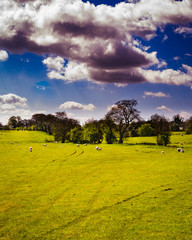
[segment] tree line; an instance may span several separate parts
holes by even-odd
[[[163,116],[156,114],[152,115],[148,121],[144,121],[140,116],[140,113],[136,107],[138,103],[133,99],[131,100],[122,100],[115,103],[107,113],[103,119],[98,120],[90,119],[82,126],[80,125],[79,121],[72,118],[69,118],[65,112],[57,112],[54,114],[49,114],[37,113],[33,115],[31,119],[23,119],[19,116],[13,116],[8,119],[8,124],[4,126],[0,123],[0,129],[8,130],[9,129],[43,131],[54,136],[55,141],[81,143],[101,143],[104,139],[108,144],[117,143],[115,142],[122,143],[126,137],[147,136],[156,136],[158,146],[159,145],[166,145],[170,143],[170,139],[171,131],[185,131],[187,135],[192,133],[192,116],[186,121],[178,114],[174,116],[172,121],[170,121]]]

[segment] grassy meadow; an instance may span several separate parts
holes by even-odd
[[[123,144],[100,144],[102,151],[96,151],[94,144],[82,145],[78,148],[75,144],[67,143],[54,143],[52,137],[40,132],[18,131],[0,131],[0,239],[75,239],[95,240],[142,239],[170,239],[187,240],[192,239],[192,135],[176,134],[171,136],[171,145],[167,147],[162,147],[155,145],[155,137],[129,138]],[[185,152],[181,153],[177,152],[177,147],[183,147]],[[29,153],[29,147],[34,149]],[[46,148],[42,145],[47,143]]]

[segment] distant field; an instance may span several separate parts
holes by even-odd
[[[67,143],[63,144],[51,142],[53,138],[41,132],[15,131],[0,131],[0,239],[75,239],[95,240],[142,239],[170,239],[187,240],[192,239],[192,135],[173,134],[171,138],[171,144],[168,148],[155,145],[155,137],[145,138],[128,138],[123,145],[116,144],[110,145],[101,143],[102,151],[96,151],[94,143],[78,147],[74,144]],[[177,147],[183,147],[186,153],[177,153]],[[34,148],[32,152],[28,152],[30,147]],[[46,148],[42,145],[47,143]]]

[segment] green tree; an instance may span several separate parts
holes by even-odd
[[[52,131],[56,141],[61,141],[63,144],[67,139],[69,142],[70,138],[70,134],[69,133],[71,130],[72,129],[78,126],[80,126],[78,121],[74,119],[68,118],[65,112],[57,112],[55,116],[55,120],[52,124]]]
[[[107,114],[106,116],[108,117],[116,124],[118,132],[119,132],[119,143],[123,143],[123,139],[126,132],[127,131],[130,124],[131,123],[135,120],[140,120],[139,114],[140,112],[135,108],[137,105],[137,101],[133,99],[131,100],[123,100],[119,101],[116,103],[115,104]]]
[[[21,126],[21,117],[19,116],[13,116],[9,118],[8,123],[9,128],[14,129]]]
[[[167,119],[163,116],[161,116],[157,114],[153,115],[152,114],[150,121],[152,127],[153,127],[155,135],[156,135],[157,139],[157,144],[159,145],[161,145],[168,146],[166,145],[170,143],[170,136],[171,136],[169,127],[169,123]]]
[[[108,117],[110,116],[105,116],[105,119],[103,120],[101,120],[102,125],[102,129],[103,129],[105,135],[105,139],[108,144],[112,144],[112,143],[116,142],[116,129],[117,131],[116,125],[113,121],[113,120]]]
[[[172,131],[180,131],[180,129],[183,129],[184,121],[183,123],[184,119],[184,118],[178,114],[177,114],[173,116],[173,121],[171,125]]]
[[[103,139],[103,134],[101,121],[99,121],[91,119],[92,120],[88,120],[83,127],[83,131],[84,139],[85,142],[94,143],[101,143]]]
[[[83,131],[81,127],[82,126],[76,126],[75,128],[71,129],[70,134],[69,132],[70,137],[70,141],[76,143],[82,143],[83,141]]]
[[[140,128],[139,126],[138,132],[139,136],[153,136],[154,134],[154,130],[149,123],[147,123],[143,124]]]
[[[192,134],[192,115],[186,122],[186,126],[185,133],[188,134]]]

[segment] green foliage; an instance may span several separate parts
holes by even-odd
[[[83,141],[83,129],[79,126],[76,127],[72,129],[71,130],[69,134],[70,136],[70,141],[74,143],[82,143]]]
[[[133,127],[130,131],[130,136],[133,137],[137,137],[138,135],[138,130],[134,128]]]
[[[170,133],[169,132],[165,132],[165,133],[161,135],[157,135],[157,144],[160,145],[167,146],[170,142]]]
[[[101,143],[103,139],[103,131],[100,129],[102,128],[100,122],[96,120],[89,120],[83,127],[83,138],[84,142],[93,143]]]
[[[143,124],[138,130],[139,137],[140,136],[153,136],[154,135],[154,131],[150,124],[146,123],[147,124]]]
[[[167,119],[163,116],[161,116],[157,114],[153,115],[152,114],[150,122],[152,127],[153,127],[155,135],[157,136],[157,144],[159,145],[161,145],[168,146],[166,145],[170,143],[170,136],[171,134],[169,128],[169,123]]]
[[[185,131],[186,134],[192,134],[192,123],[190,123],[187,127]]]

